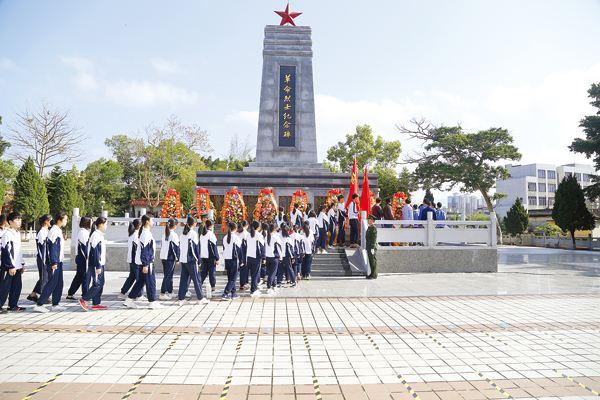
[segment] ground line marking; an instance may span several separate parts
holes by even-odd
[[[42,390],[47,386],[53,382],[59,377],[63,374],[62,373],[58,373],[60,374],[57,374],[52,378],[48,380],[25,396],[22,400],[28,400]]]

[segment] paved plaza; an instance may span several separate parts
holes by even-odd
[[[528,248],[501,248],[498,274],[420,274],[382,275],[375,283],[356,276],[305,281],[297,289],[283,288],[278,297],[242,298],[232,302],[212,301],[207,306],[187,305],[180,307],[168,301],[164,310],[126,310],[115,297],[124,274],[110,272],[105,296],[109,311],[83,313],[75,303],[68,303],[68,311],[44,314],[25,313],[0,315],[0,399],[346,399],[457,399],[546,398],[577,399],[598,398],[600,383],[600,253]],[[34,273],[26,273],[24,295],[33,283]],[[220,275],[218,287],[225,282]],[[73,272],[66,273],[68,283]]]

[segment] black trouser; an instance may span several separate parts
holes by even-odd
[[[82,290],[82,297],[86,296],[87,292],[89,286],[84,282],[90,282],[86,278],[87,271],[87,267],[85,258],[81,257],[76,257],[76,273],[68,290],[68,295],[72,296],[76,293],[80,286]]]
[[[18,269],[15,274],[11,276],[7,270],[0,285],[0,308],[4,306],[4,304],[8,298],[9,302],[8,305],[9,309],[15,309],[18,305],[18,301],[21,293],[22,287],[22,277],[23,269]]]
[[[345,226],[344,228],[345,222],[345,218],[340,218],[339,222],[338,223],[338,234],[337,241],[338,245],[344,245],[346,240],[345,235]]]
[[[350,228],[350,240],[351,244],[358,244],[359,234],[359,223],[358,219],[351,219],[349,220]]]
[[[126,279],[120,292],[124,295],[129,291],[134,284],[138,278],[139,272],[139,267],[134,263],[129,263],[129,268],[130,268],[128,277]]]
[[[40,295],[43,288],[46,283],[47,283],[48,279],[48,275],[47,273],[45,264],[43,260],[39,256],[36,256],[36,260],[38,271],[39,278],[33,290],[33,292],[39,295]],[[0,277],[0,281],[1,283],[1,279]]]
[[[56,269],[53,271],[51,266],[47,266],[46,268],[49,278],[48,282],[44,286],[40,295],[37,302],[37,305],[40,306],[44,305],[49,298],[52,297],[52,305],[55,306],[59,305],[61,296],[62,294],[64,281],[63,280],[63,263],[59,262]]]

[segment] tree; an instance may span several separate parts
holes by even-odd
[[[534,230],[535,233],[543,234],[547,236],[557,236],[562,234],[563,233],[562,229],[555,224],[553,223],[545,223],[536,227]]]
[[[574,175],[564,177],[558,186],[555,195],[555,200],[552,212],[552,217],[555,222],[562,230],[570,233],[574,250],[576,248],[575,235],[575,230],[590,230],[594,228],[595,224],[594,217],[585,204],[585,198],[584,193]]]
[[[187,170],[196,171],[204,168],[204,164],[198,152],[210,152],[207,133],[195,125],[185,125],[175,117],[170,117],[162,127],[151,126],[147,127],[145,137],[141,138],[130,138],[123,135],[116,135],[104,142],[112,151],[114,156],[123,167],[123,175],[134,196],[143,198],[147,201],[149,206],[157,206],[171,184],[179,178]]]
[[[441,189],[446,186],[448,190],[460,184],[462,192],[470,192],[479,191],[482,195],[490,213],[494,210],[493,197],[489,191],[494,187],[496,180],[508,178],[508,172],[506,168],[497,164],[504,160],[519,160],[521,156],[517,147],[513,145],[513,138],[505,128],[493,128],[473,133],[467,133],[459,126],[449,127],[443,126],[437,127],[424,120],[411,120],[412,127],[398,126],[399,131],[423,142],[423,151],[410,157],[405,161],[418,164],[415,175],[420,177],[423,181],[430,183],[432,188]],[[501,239],[501,224],[497,224],[500,241]]]
[[[42,105],[41,110],[34,112],[27,110],[23,113],[17,115],[16,125],[11,128],[10,140],[19,151],[14,154],[15,158],[24,161],[30,157],[33,157],[35,165],[40,176],[44,176],[46,169],[78,160],[81,155],[79,146],[87,137],[71,126],[68,113],[49,109],[48,105]]]
[[[398,191],[401,191],[405,193],[410,197],[410,193],[414,192],[414,191],[418,190],[418,184],[413,174],[409,171],[407,167],[403,167],[399,177],[399,182]]]
[[[429,200],[432,205],[434,204],[435,200],[433,193],[432,193],[430,188],[427,188],[425,193],[424,198],[425,199]]]
[[[82,193],[87,213],[93,215],[100,215],[103,210],[107,210],[110,215],[120,214],[129,209],[129,199],[123,181],[123,168],[118,162],[102,158],[89,164],[82,174],[82,180],[84,184]]]
[[[0,208],[3,206],[6,193],[15,177],[17,172],[17,168],[11,160],[0,159]],[[4,140],[0,134],[0,157],[4,157],[3,156],[6,150],[10,147],[10,143]],[[2,123],[2,118],[0,115],[0,126]]]
[[[347,134],[344,142],[339,142],[327,150],[327,160],[331,163],[328,164],[333,171],[349,172],[353,163],[354,158],[356,157],[359,171],[368,163],[373,171],[377,166],[383,170],[387,168],[393,168],[397,166],[401,151],[401,145],[400,141],[386,141],[380,136],[374,137],[372,129],[369,125],[358,125],[354,134]]]
[[[600,83],[591,84],[591,88],[587,91],[591,99],[590,104],[597,108],[596,114],[585,116],[580,122],[580,127],[582,127],[586,136],[585,139],[576,138],[569,147],[571,151],[585,154],[587,158],[594,157],[595,169],[600,171]],[[592,201],[596,199],[600,198],[600,177],[596,175],[592,177],[592,184],[585,189],[585,193]]]
[[[75,207],[80,208],[80,215],[84,215],[83,204],[83,199],[78,190],[78,185],[79,173],[74,166],[70,171],[64,172],[57,165],[51,172],[50,176],[47,181],[48,203],[49,201],[50,211],[53,215],[61,211],[67,212],[69,215]]]
[[[26,224],[34,223],[38,217],[49,212],[49,207],[46,188],[42,179],[36,169],[32,158],[28,158],[19,170],[14,182],[14,200],[13,207],[15,211],[21,213]]]
[[[375,171],[378,177],[378,185],[380,190],[379,197],[383,199],[390,197],[396,192],[400,190],[400,181],[395,169],[391,168],[384,168],[376,167]]]
[[[527,212],[524,207],[520,198],[517,198],[514,203],[509,210],[504,218],[504,225],[507,232],[511,235],[515,236],[523,234],[527,230],[529,223],[529,217]]]

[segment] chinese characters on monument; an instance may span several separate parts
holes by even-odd
[[[280,68],[279,91],[279,147],[295,147],[295,132],[296,114],[295,110],[296,90],[296,66],[282,66]]]

